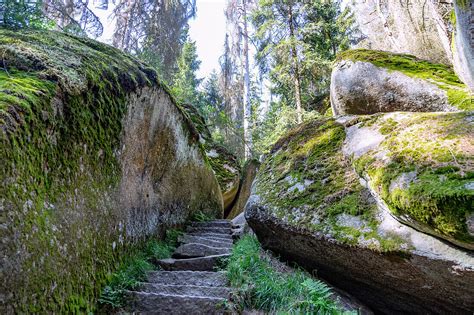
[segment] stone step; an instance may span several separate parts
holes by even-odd
[[[230,234],[233,232],[232,231],[231,227],[208,227],[190,226],[188,227],[187,227],[186,231],[190,233],[209,233],[226,234]]]
[[[229,254],[222,255],[217,255],[201,257],[196,258],[178,259],[173,258],[160,260],[158,261],[158,265],[165,270],[170,271],[182,271],[186,270],[195,271],[213,271],[218,264],[219,260],[227,258],[231,255]]]
[[[197,296],[216,297],[229,299],[232,289],[228,287],[216,287],[206,286],[184,285],[167,285],[152,283],[141,283],[136,291],[151,293],[157,293],[179,295]]]
[[[227,285],[227,278],[224,272],[193,271],[152,271],[147,274],[147,282],[149,283],[169,285],[189,285],[200,286],[223,287]]]
[[[231,227],[231,222],[227,220],[221,221],[223,220],[219,220],[217,221],[199,222],[193,222],[192,221],[191,226],[196,227],[222,227],[224,228]]]
[[[202,237],[215,239],[219,239],[232,240],[232,238],[231,234],[225,234],[206,232],[193,232],[185,234],[188,235]]]
[[[159,314],[191,315],[198,314],[224,314],[225,308],[224,306],[227,299],[215,297],[192,296],[182,295],[161,294],[132,291],[127,291],[126,294],[129,304],[127,308],[134,313]]]
[[[232,240],[223,239],[219,240],[217,240],[210,238],[199,237],[197,236],[183,235],[178,238],[178,242],[186,244],[191,243],[203,244],[204,245],[215,247],[228,248],[232,248],[233,244]]]
[[[173,254],[173,258],[191,258],[209,256],[217,255],[230,254],[232,249],[228,248],[211,247],[203,244],[191,243],[181,245],[175,250]]]

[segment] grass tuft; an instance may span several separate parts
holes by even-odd
[[[150,240],[144,245],[142,250],[132,257],[124,261],[117,271],[110,276],[109,282],[102,291],[99,301],[103,310],[110,308],[119,308],[123,306],[125,302],[125,291],[136,289],[140,282],[146,281],[146,273],[156,268],[151,262],[161,259],[170,258],[178,242],[178,238],[182,233],[181,231],[172,229],[167,231],[166,237],[164,241],[158,240]]]
[[[247,235],[234,245],[233,252],[228,261],[226,272],[232,287],[239,288],[236,293],[233,307],[239,312],[245,309],[259,310],[272,313],[309,314],[341,314],[342,312],[333,298],[329,287],[322,282],[311,278],[308,274],[300,270],[291,273],[276,270],[272,265],[270,260],[264,255],[261,247],[256,237]]]

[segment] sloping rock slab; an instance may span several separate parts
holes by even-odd
[[[224,314],[224,305],[225,299],[213,297],[191,296],[171,295],[129,291],[127,294],[127,298],[129,302],[129,308],[131,311],[149,314],[181,314],[185,315],[196,314]]]
[[[193,243],[185,244],[178,247],[173,254],[173,258],[188,258],[208,256],[217,255],[230,254],[231,250],[228,248],[223,248],[213,247],[201,244]]]
[[[198,271],[156,271],[147,273],[147,281],[150,283],[168,285],[188,285],[201,286],[222,287],[227,285],[227,278],[224,272],[220,272]]]
[[[168,285],[149,283],[141,283],[138,289],[138,291],[150,293],[157,293],[178,295],[195,296],[202,296],[211,297],[226,298],[226,299],[230,298],[231,288],[225,287],[198,286],[190,285]]]
[[[226,258],[230,256],[230,254],[225,254],[223,255],[216,255],[203,257],[184,259],[164,259],[158,261],[159,266],[168,271],[181,271],[185,270],[196,271],[213,271],[218,264],[220,260]]]
[[[317,271],[318,275],[332,284],[347,291],[378,312],[390,314],[406,313],[461,314],[472,314],[474,307],[474,257],[470,254],[448,247],[453,254],[444,258],[442,253],[427,254],[430,247],[444,249],[449,246],[429,236],[424,235],[408,227],[397,226],[394,218],[389,224],[394,226],[394,230],[409,231],[413,241],[425,242],[432,241],[422,250],[382,253],[367,248],[355,247],[339,243],[332,238],[326,239],[324,234],[289,225],[267,214],[264,205],[253,203],[247,205],[246,212],[247,221],[265,248],[280,254],[283,259],[294,261],[309,271]],[[462,258],[463,262],[457,261],[457,258]]]

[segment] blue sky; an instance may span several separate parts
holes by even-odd
[[[218,58],[222,55],[226,29],[226,24],[224,10],[226,4],[226,0],[197,0],[197,14],[196,18],[190,21],[190,36],[192,40],[196,41],[198,57],[202,61],[198,76],[201,77],[207,77],[210,72],[214,69],[219,70]]]

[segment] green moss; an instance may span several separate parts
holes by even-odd
[[[399,71],[411,77],[424,79],[435,84],[440,88],[446,91],[448,98],[448,102],[453,106],[462,110],[473,110],[474,106],[473,97],[469,90],[456,75],[453,69],[447,65],[432,63],[428,61],[420,59],[414,56],[405,54],[398,54],[382,51],[362,49],[355,49],[342,52],[337,56],[336,61],[347,60],[369,62],[379,67],[394,71]]]
[[[422,114],[414,114],[398,121],[390,134],[382,144],[380,150],[385,150],[388,156],[387,163],[375,157],[378,151],[370,152],[354,161],[355,170],[361,175],[366,174],[370,177],[373,186],[381,195],[393,213],[397,215],[407,215],[421,224],[429,227],[439,233],[463,242],[473,242],[474,238],[467,233],[466,216],[474,210],[474,191],[467,188],[467,185],[473,181],[472,162],[472,126],[468,122],[472,117],[472,112],[443,114],[436,113]],[[416,171],[416,177],[411,183],[400,185],[393,185],[401,175]]]
[[[262,165],[256,180],[256,189],[258,194],[275,216],[282,220],[299,227],[332,235],[341,243],[352,245],[358,244],[358,236],[369,236],[378,240],[381,247],[373,250],[382,251],[393,251],[396,246],[384,246],[388,243],[397,244],[399,249],[401,243],[389,237],[377,235],[376,205],[371,201],[368,191],[360,185],[359,180],[350,163],[343,157],[342,148],[345,137],[344,127],[330,118],[316,120],[306,123],[291,131],[276,143],[272,150],[270,155]],[[339,226],[338,219],[341,214],[356,216],[365,223],[367,229],[361,229]]]
[[[0,187],[4,207],[9,214],[6,222],[8,229],[5,237],[8,241],[12,269],[4,283],[13,299],[6,302],[17,313],[89,313],[93,311],[101,287],[134,244],[143,243],[145,236],[130,238],[126,235],[124,223],[116,219],[123,217],[121,207],[112,202],[122,176],[117,158],[123,119],[127,110],[126,97],[141,87],[160,87],[155,71],[131,57],[112,47],[90,40],[56,32],[36,31],[15,31],[0,29],[0,53],[2,60],[0,71],[0,103],[1,145],[0,160],[4,171]]]

